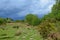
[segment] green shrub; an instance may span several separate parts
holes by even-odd
[[[13,19],[9,18],[5,18],[6,22],[9,23],[13,22]]]
[[[55,27],[55,23],[51,23],[51,22],[47,20],[43,22],[37,27],[39,27],[39,31],[43,38],[47,38],[49,33],[54,32],[58,31],[57,30],[56,25]]]
[[[5,24],[6,24],[6,20],[4,18],[0,18],[0,25]]]
[[[34,26],[39,24],[40,23],[40,19],[35,15],[31,14],[28,14],[26,17],[25,21],[31,25],[33,25]]]
[[[15,22],[24,22],[24,20],[15,20]]]

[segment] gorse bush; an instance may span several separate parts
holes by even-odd
[[[0,25],[13,22],[13,19],[9,18],[0,18]]]
[[[15,22],[19,22],[23,23],[25,21],[23,20],[15,20]]]
[[[40,19],[35,15],[31,14],[28,14],[26,17],[25,21],[31,25],[33,25],[34,26],[39,24],[40,23]]]
[[[0,25],[5,24],[6,24],[6,20],[4,18],[0,18]]]
[[[39,31],[42,36],[45,39],[45,38],[48,38],[48,36],[50,33],[55,32],[56,33],[56,32],[60,32],[60,8],[59,7],[60,7],[60,1],[59,2],[56,2],[56,4],[55,5],[53,5],[52,12],[47,15],[45,15],[41,20],[42,21],[38,27],[39,28]],[[58,40],[55,38],[55,40]],[[58,1],[58,0],[57,0]],[[60,35],[60,34],[59,35]],[[54,38],[53,38],[54,39]]]
[[[45,21],[39,24],[41,25],[37,26],[39,27],[39,31],[43,38],[47,38],[49,33],[57,31],[57,30],[54,23],[51,23],[51,22],[47,20]]]
[[[10,18],[5,18],[6,22],[6,23],[10,23],[14,21],[14,20]]]

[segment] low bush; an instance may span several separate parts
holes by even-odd
[[[0,25],[5,24],[6,24],[6,20],[4,18],[0,18]]]
[[[45,39],[48,37],[48,33],[49,34],[52,32],[56,32],[57,30],[54,23],[50,23],[49,21],[45,21],[43,22],[38,26],[39,28],[40,36],[41,34],[44,39]]]

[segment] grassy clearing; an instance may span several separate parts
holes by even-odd
[[[32,27],[30,26],[24,25],[26,24],[16,23],[11,23],[4,26],[5,27],[4,30],[0,28],[0,40],[43,40],[40,35],[38,31]],[[15,25],[16,28],[14,28]],[[18,25],[19,28],[17,28]]]

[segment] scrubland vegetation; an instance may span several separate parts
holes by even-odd
[[[25,19],[23,20],[14,20],[10,18],[0,18],[0,40],[60,40],[60,0],[58,3],[58,0],[55,1],[57,1],[55,5],[53,5],[52,10],[50,13],[46,15],[42,18],[38,18],[38,16],[31,14],[26,15]]]

